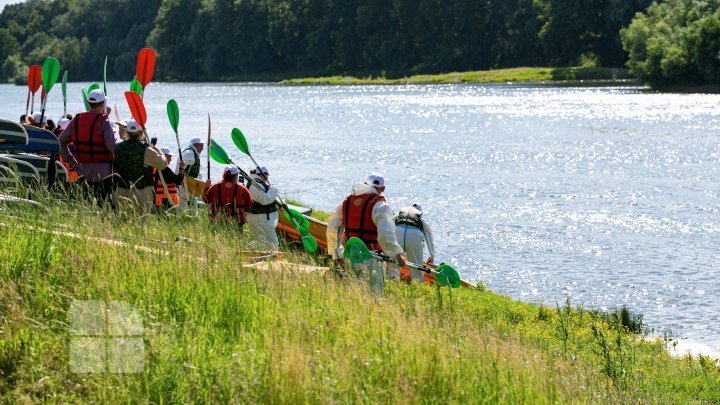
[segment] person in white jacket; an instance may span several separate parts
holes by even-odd
[[[260,189],[248,179],[247,187],[252,197],[254,204],[252,208],[245,210],[246,218],[247,223],[252,236],[256,240],[276,251],[279,245],[276,229],[278,222],[278,206],[277,201],[279,192],[277,188],[269,184],[269,172],[266,167],[262,166],[250,171],[251,177],[263,188]]]
[[[395,225],[392,219],[392,210],[381,194],[385,189],[383,176],[376,173],[370,173],[364,182],[354,184],[351,192],[336,208],[329,216],[326,236],[330,255],[338,263],[343,257],[344,243],[352,237],[359,237],[370,250],[382,251],[386,256],[393,257],[400,266],[405,265],[402,255],[404,249],[398,244],[395,232]],[[385,280],[385,263],[375,259],[371,259],[362,263],[352,265],[359,278],[367,280],[372,291],[378,294],[383,292]],[[399,269],[393,272],[399,279]]]
[[[431,227],[426,223],[422,217],[423,213],[422,208],[418,203],[411,206],[400,209],[400,211],[393,219],[396,226],[395,231],[399,244],[403,247],[409,261],[418,264],[422,264],[424,253],[424,246],[427,246],[429,255],[426,263],[433,263],[434,259],[434,239]],[[424,276],[421,270],[410,269],[411,280],[424,283]]]

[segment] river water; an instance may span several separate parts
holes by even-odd
[[[324,86],[282,86],[259,84],[158,84],[147,88],[148,130],[163,146],[176,147],[165,113],[165,101],[175,97],[180,107],[180,138],[185,145],[191,137],[207,137],[207,113],[212,115],[213,138],[224,146],[234,160],[249,169],[250,161],[234,148],[229,136],[233,126],[243,130],[254,158],[271,169],[271,179],[285,195],[322,210],[333,210],[354,183],[373,170],[386,174],[386,197],[395,210],[417,201],[436,234],[437,260],[452,263],[466,280],[480,281],[493,291],[529,302],[562,305],[568,297],[571,304],[591,309],[613,310],[622,305],[644,316],[644,322],[660,334],[668,332],[680,341],[680,347],[720,356],[720,180],[720,95],[657,94],[635,86],[596,87],[510,84],[490,85]],[[16,119],[23,111],[27,88],[0,84],[0,107],[5,119]],[[121,83],[109,83],[111,103],[117,103],[123,119],[129,117]],[[63,107],[59,84],[49,97],[50,117],[57,118]],[[70,111],[82,109],[79,83],[68,84]],[[220,165],[213,164],[214,178],[220,174]]]

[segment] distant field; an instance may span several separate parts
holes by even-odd
[[[515,82],[540,82],[558,80],[624,80],[632,78],[626,69],[612,68],[571,67],[564,68],[536,67],[519,67],[515,68],[482,71],[456,72],[433,75],[418,75],[396,79],[390,79],[378,77],[361,78],[345,76],[336,76],[282,80],[280,84],[334,84],[343,85],[366,84],[439,84],[462,83],[492,83]]]

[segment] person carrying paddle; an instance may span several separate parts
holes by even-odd
[[[269,174],[268,170],[265,166],[262,166],[250,171],[250,175],[262,189],[258,188],[253,182],[248,179],[247,187],[253,199],[253,206],[246,211],[246,216],[250,231],[254,238],[273,249],[277,249],[279,245],[276,229],[278,222],[278,206],[276,202],[278,198],[279,192],[277,188],[269,184]]]
[[[141,126],[135,120],[129,120],[126,125],[128,139],[118,144],[115,151],[115,170],[117,174],[117,187],[114,193],[114,197],[117,203],[121,201],[128,201],[133,204],[140,207],[142,214],[149,212],[154,205],[155,199],[153,169],[162,170],[167,167],[167,161],[160,149],[153,145],[149,145],[141,140],[144,136]]]
[[[193,138],[190,142],[190,146],[183,150],[179,163],[182,162],[185,168],[186,175],[198,179],[201,171],[201,162],[200,155],[204,148],[204,144],[201,138]],[[197,215],[198,207],[198,203],[197,199],[194,195],[190,194],[189,207],[192,215]],[[181,199],[181,208],[186,208],[187,206],[184,199]],[[185,191],[180,186],[180,194],[184,194]]]
[[[238,182],[239,169],[235,166],[227,166],[223,173],[223,179],[219,182],[212,185],[207,189],[204,196],[204,200],[208,205],[209,218],[212,220],[224,220],[237,223],[238,227],[241,232],[246,221],[245,210],[253,206],[253,201],[252,197],[242,182]]]
[[[89,197],[94,198],[99,202],[108,201],[111,207],[114,208],[114,201],[110,198],[113,190],[113,166],[116,143],[114,132],[105,112],[105,93],[98,88],[89,93],[87,97],[90,110],[76,115],[62,132],[59,137],[62,158],[72,166],[78,173],[80,177],[78,182]],[[67,147],[73,144],[72,151]]]
[[[161,170],[166,183],[170,197],[175,204],[171,204],[164,192],[161,180],[156,169],[154,170],[155,188],[155,207],[159,209],[167,209],[173,206],[178,206],[180,201],[178,190],[178,185],[182,184],[183,178],[182,167],[179,174],[176,174],[169,168],[173,155],[169,148],[160,148],[167,162],[168,167]],[[180,167],[183,164],[180,161]]]
[[[397,241],[395,233],[395,225],[392,220],[392,211],[382,194],[385,189],[383,176],[376,173],[370,173],[364,182],[355,184],[352,188],[351,194],[344,199],[329,216],[326,234],[328,247],[328,251],[337,264],[343,256],[343,246],[347,240],[354,236],[360,238],[370,250],[381,251],[387,256],[395,258],[398,265],[404,266],[405,262],[402,256],[403,250]],[[385,273],[385,263],[376,259],[370,259],[364,262],[353,264],[353,268],[359,277],[368,280],[371,289],[376,293],[382,293],[384,287]]]
[[[434,239],[431,227],[422,219],[423,212],[422,208],[418,203],[411,206],[400,209],[400,211],[393,219],[396,226],[395,231],[398,242],[402,246],[405,251],[409,261],[415,263],[423,263],[424,245],[427,245],[429,254],[427,263],[433,263],[434,259]],[[411,280],[424,283],[424,276],[422,271],[410,268],[410,272]]]

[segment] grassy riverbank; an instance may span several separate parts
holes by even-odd
[[[418,75],[395,79],[376,77],[362,78],[343,76],[292,79],[280,81],[281,84],[320,84],[343,85],[370,84],[439,84],[462,83],[491,83],[524,82],[569,81],[591,80],[608,81],[631,79],[627,69],[584,67],[552,68],[545,67],[521,67],[483,71],[457,72],[433,75]]]
[[[516,302],[485,290],[452,290],[390,282],[384,297],[374,297],[354,279],[340,279],[317,266],[316,259],[299,252],[286,253],[286,260],[257,264],[243,258],[242,250],[254,250],[246,238],[237,238],[233,230],[209,225],[206,221],[119,217],[83,206],[47,202],[51,209],[2,211],[0,224],[0,402],[103,402],[112,403],[163,402],[330,403],[335,402],[428,403],[629,403],[642,402],[699,403],[720,401],[720,370],[710,359],[670,358],[661,342],[649,343],[626,331],[617,318],[567,306],[543,307]],[[79,300],[123,301],[133,306],[141,316],[142,366],[137,373],[111,373],[81,374],[73,372],[71,349],[77,342],[70,310]],[[177,236],[192,238],[192,242],[174,242]]]

